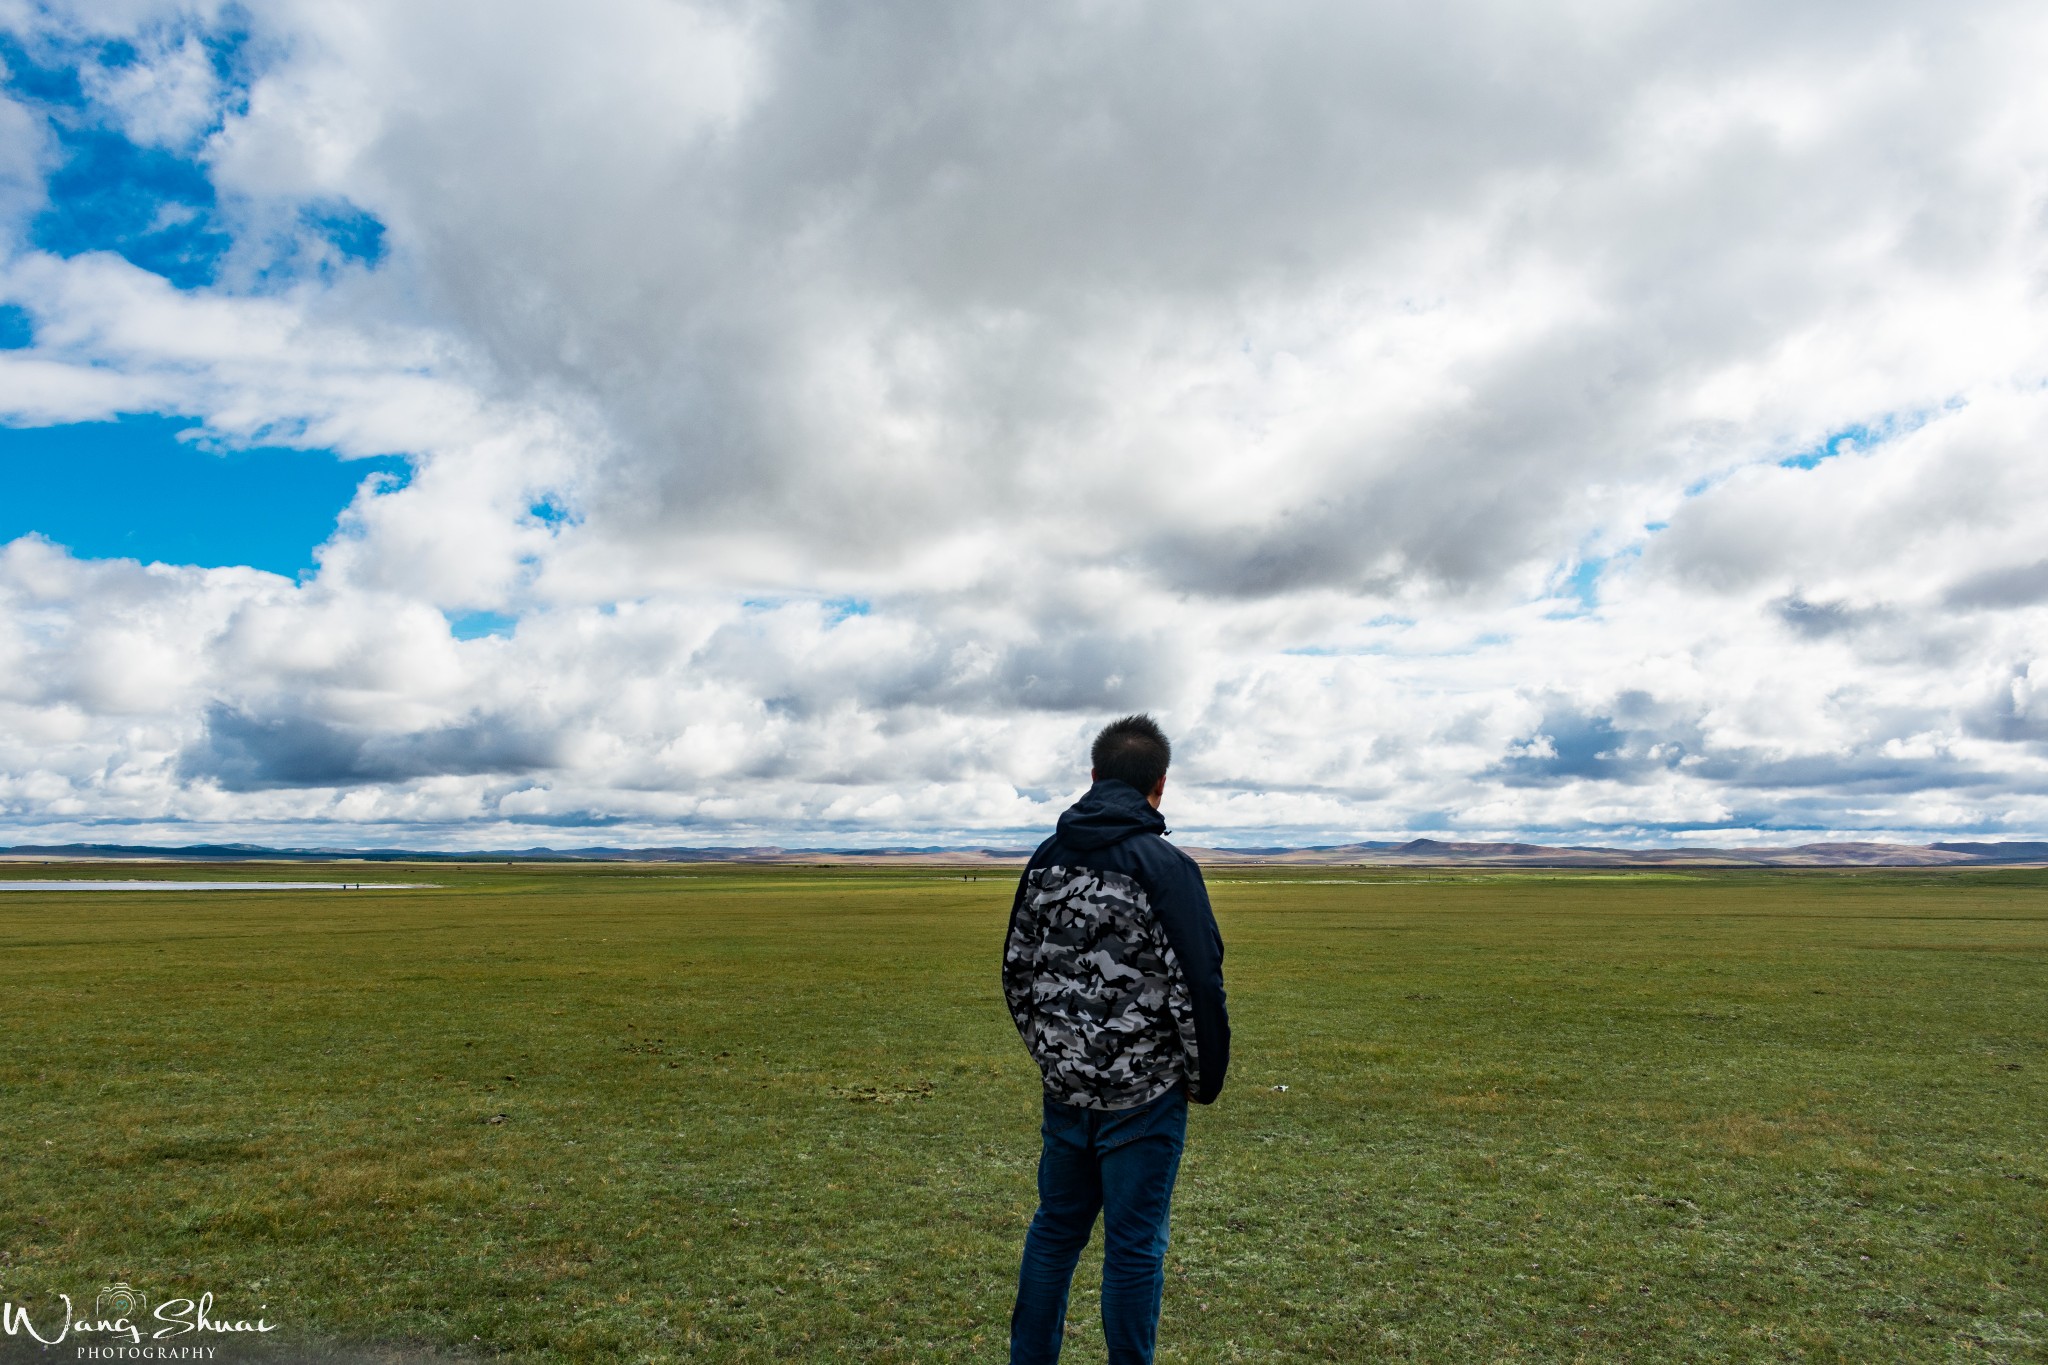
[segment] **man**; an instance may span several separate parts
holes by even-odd
[[[1108,724],[1092,746],[1093,784],[1030,859],[1016,894],[1004,953],[1003,980],[1008,1006],[1045,1083],[1038,1207],[1026,1238],[1011,1329],[1012,1365],[1049,1365],[1060,1356],[1070,1279],[1099,1212],[1103,1215],[1105,1254],[1100,1303],[1110,1365],[1150,1365],[1163,1290],[1170,1201],[1185,1137],[1187,1102],[1213,1103],[1224,1083],[1230,1038],[1221,968],[1223,949],[1198,866],[1165,841],[1161,806],[1171,746],[1152,718],[1138,714]]]

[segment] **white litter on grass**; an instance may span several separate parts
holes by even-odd
[[[18,881],[0,881],[0,891],[230,891],[438,889],[439,884],[412,883],[220,881],[128,880],[22,880]]]

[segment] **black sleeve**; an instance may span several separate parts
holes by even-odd
[[[1033,926],[1019,924],[1025,909],[1025,897],[1032,873],[1043,861],[1048,845],[1041,845],[1020,873],[1002,949],[1002,982],[1006,1003],[1019,1033],[1027,1036],[1033,985],[1030,962],[1020,955],[1013,954],[1013,949],[1019,947],[1018,936],[1021,927],[1027,940],[1034,938]]]
[[[1224,950],[1199,867],[1189,857],[1162,841],[1155,841],[1156,855],[1148,859],[1154,908],[1187,983],[1194,1012],[1198,1054],[1199,1081],[1191,1098],[1204,1105],[1215,1101],[1223,1086],[1229,1062],[1230,1034],[1222,967]]]

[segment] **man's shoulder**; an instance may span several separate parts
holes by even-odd
[[[1192,857],[1158,833],[1145,832],[1133,835],[1116,846],[1120,853],[1119,866],[1131,875],[1156,899],[1162,895],[1177,898],[1187,890],[1190,882],[1200,886],[1203,880],[1199,866]]]
[[[1167,839],[1163,834],[1145,833],[1133,837],[1130,842],[1136,844],[1142,842],[1144,851],[1151,856],[1179,866],[1200,876],[1200,865],[1191,855]]]
[[[1160,834],[1147,831],[1136,831],[1114,842],[1084,849],[1062,846],[1061,836],[1056,832],[1046,837],[1036,848],[1027,863],[1027,868],[1036,868],[1051,863],[1070,864],[1078,866],[1111,866],[1131,859],[1173,861],[1198,870],[1199,866],[1192,858]]]
[[[1057,831],[1042,841],[1024,867],[1022,878],[1028,885],[1052,867],[1121,873],[1133,878],[1148,895],[1162,891],[1161,880],[1185,886],[1187,877],[1199,885],[1204,882],[1199,863],[1160,834],[1142,830],[1110,844],[1081,850],[1063,845]]]

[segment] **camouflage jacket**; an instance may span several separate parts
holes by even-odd
[[[1185,1081],[1192,1099],[1207,1104],[1220,1092],[1228,1059],[1229,1032],[1221,975],[1222,947],[1198,867],[1163,839],[1164,822],[1135,789],[1114,781],[1099,783],[1060,820],[1059,830],[1037,850],[1019,882],[1005,945],[1002,978],[1010,1012],[1052,1099],[1085,1108],[1118,1110],[1141,1106]]]

